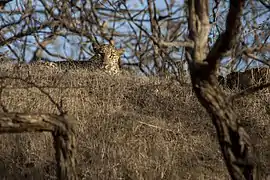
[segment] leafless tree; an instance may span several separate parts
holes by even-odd
[[[176,75],[183,74],[186,62],[184,47],[191,47],[194,43],[188,40],[186,34],[188,29],[186,12],[187,10],[187,5],[177,1],[165,0],[158,3],[155,1],[121,1],[117,0],[103,1],[94,0],[88,1],[85,0],[65,2],[52,0],[47,1],[41,0],[14,1],[7,3],[5,10],[1,10],[1,24],[0,28],[1,32],[0,47],[10,50],[9,56],[13,57],[22,61],[27,61],[34,60],[38,58],[44,58],[52,60],[63,60],[68,59],[79,60],[88,60],[93,54],[92,43],[106,43],[113,39],[116,43],[116,45],[125,48],[126,52],[122,63],[123,67],[130,67],[142,72],[147,75],[163,75],[167,73]],[[254,60],[261,63],[267,62],[270,47],[268,42],[269,32],[269,24],[267,20],[268,9],[261,3],[255,3],[251,0],[246,3],[247,9],[243,15],[244,22],[238,35],[238,40],[234,45],[230,51],[226,52],[222,58],[227,60],[221,64],[229,68],[237,68],[239,64],[245,64],[249,66],[254,64]],[[211,7],[209,18],[212,26],[208,37],[209,39],[208,46],[212,47],[214,42],[225,27],[223,22],[227,12],[228,7],[228,3],[217,0],[212,0],[208,2]],[[13,8],[8,8],[10,4],[13,4]],[[263,22],[259,22],[258,19],[263,19]]]
[[[226,98],[218,84],[217,74],[222,66],[231,71],[237,70],[241,67],[247,68],[264,65],[269,66],[269,55],[270,49],[269,38],[270,34],[269,21],[270,14],[267,1],[239,0],[224,1],[216,0],[207,1],[187,0],[183,2],[170,0],[158,1],[149,0],[145,1],[93,0],[69,1],[43,0],[10,1],[14,6],[10,7],[5,4],[5,8],[0,10],[0,44],[1,50],[8,50],[10,57],[22,61],[28,61],[40,58],[52,60],[88,60],[93,54],[92,43],[106,43],[114,39],[117,46],[125,48],[126,52],[122,63],[123,67],[130,67],[147,75],[158,75],[163,76],[169,73],[179,76],[185,69],[184,65],[187,61],[189,69],[193,88],[199,100],[209,113],[216,128],[222,152],[232,179],[255,179],[257,165],[253,147],[246,132],[240,123],[232,107],[231,99]]]
[[[233,1],[231,0],[229,4],[229,11],[226,20],[226,24],[224,29],[218,37],[211,48],[208,48],[209,34],[211,26],[209,22],[209,6],[208,1],[200,1],[190,0],[187,2],[189,11],[188,14],[189,39],[193,41],[194,45],[195,46],[186,48],[186,57],[188,60],[193,89],[200,102],[212,117],[212,121],[216,128],[220,145],[227,167],[232,179],[259,179],[258,166],[254,151],[254,147],[251,143],[249,136],[244,129],[236,115],[233,109],[231,99],[227,98],[218,85],[216,73],[218,70],[220,65],[220,61],[224,54],[233,49],[241,31],[241,21],[242,13],[244,13],[244,7],[247,6],[247,1],[243,0]]]

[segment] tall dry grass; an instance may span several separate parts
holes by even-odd
[[[69,114],[77,119],[77,171],[80,179],[128,180],[185,179],[200,180],[205,179],[222,180],[229,179],[218,145],[215,130],[208,115],[198,102],[189,86],[181,86],[176,82],[154,78],[140,78],[129,75],[111,76],[99,71],[91,72],[84,70],[75,70],[66,72],[39,66],[13,68],[15,65],[2,65],[1,70],[1,75],[7,75],[25,78],[44,88],[58,102],[63,101],[63,107]],[[0,148],[0,179],[19,180],[56,179],[55,172],[54,152],[52,146],[52,139],[49,134],[44,133],[40,134],[9,134],[1,135]],[[235,109],[256,144],[264,174],[270,174],[270,118],[269,105],[270,99],[269,92],[266,91],[235,101]],[[17,80],[6,80],[1,83],[7,85],[2,94],[2,102],[9,111],[34,113],[39,112],[57,113],[57,110],[44,94],[40,93],[38,89]]]

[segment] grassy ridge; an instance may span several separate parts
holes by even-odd
[[[219,149],[219,147],[213,126],[208,115],[198,102],[192,92],[191,87],[181,86],[177,83],[156,78],[136,78],[130,75],[110,76],[102,72],[89,72],[85,70],[77,71],[61,72],[56,69],[37,66],[14,68],[14,65],[2,65],[0,74],[25,78],[42,87],[58,102],[62,99],[65,110],[72,116],[77,119],[77,168],[80,179],[145,179],[149,180],[160,179],[209,179],[224,180],[229,178]],[[53,157],[52,138],[47,133],[35,134],[27,133],[25,134],[9,134],[1,135],[0,148],[0,179],[55,179],[55,163]],[[265,91],[236,101],[235,108],[246,127],[258,149],[264,174],[270,173],[270,114],[268,108],[270,99],[269,92]],[[56,107],[39,90],[18,80],[5,80],[6,87],[2,93],[2,101],[8,110],[19,112],[30,112],[57,113]]]

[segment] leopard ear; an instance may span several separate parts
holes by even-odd
[[[115,45],[115,41],[112,39],[110,39],[109,42],[109,44],[114,46]]]
[[[125,51],[125,49],[123,48],[119,48],[121,49],[117,49],[117,50],[119,54],[119,55],[123,55]]]
[[[99,44],[98,45],[95,41],[93,44],[92,42],[92,45],[94,52],[97,52],[100,47]]]

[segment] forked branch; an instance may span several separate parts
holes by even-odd
[[[51,132],[54,138],[55,156],[57,163],[57,176],[59,180],[76,180],[77,176],[75,166],[75,156],[76,150],[75,137],[74,120],[65,115],[61,116],[50,114],[35,114],[13,113],[0,113],[0,134],[7,133],[37,132]]]
[[[198,99],[212,118],[212,121],[216,129],[222,153],[232,180],[251,180],[258,179],[256,159],[254,156],[254,149],[248,135],[238,119],[236,114],[233,109],[231,101],[227,99],[219,86],[215,72],[219,65],[219,61],[223,53],[229,50],[234,42],[234,40],[238,33],[240,25],[240,17],[246,0],[230,0],[230,7],[226,22],[226,30],[220,36],[209,53],[207,48],[209,28],[208,1],[188,0],[189,10],[189,39],[194,42],[194,48],[186,48],[187,55],[193,88]]]
[[[207,57],[206,61],[210,64],[216,64],[218,60],[222,57],[222,54],[231,49],[232,44],[234,44],[235,40],[236,37],[239,32],[239,30],[241,23],[240,19],[242,14],[242,10],[244,6],[245,2],[245,0],[231,0],[230,3],[229,12],[227,16],[226,25],[226,29],[219,37],[210,51]]]

